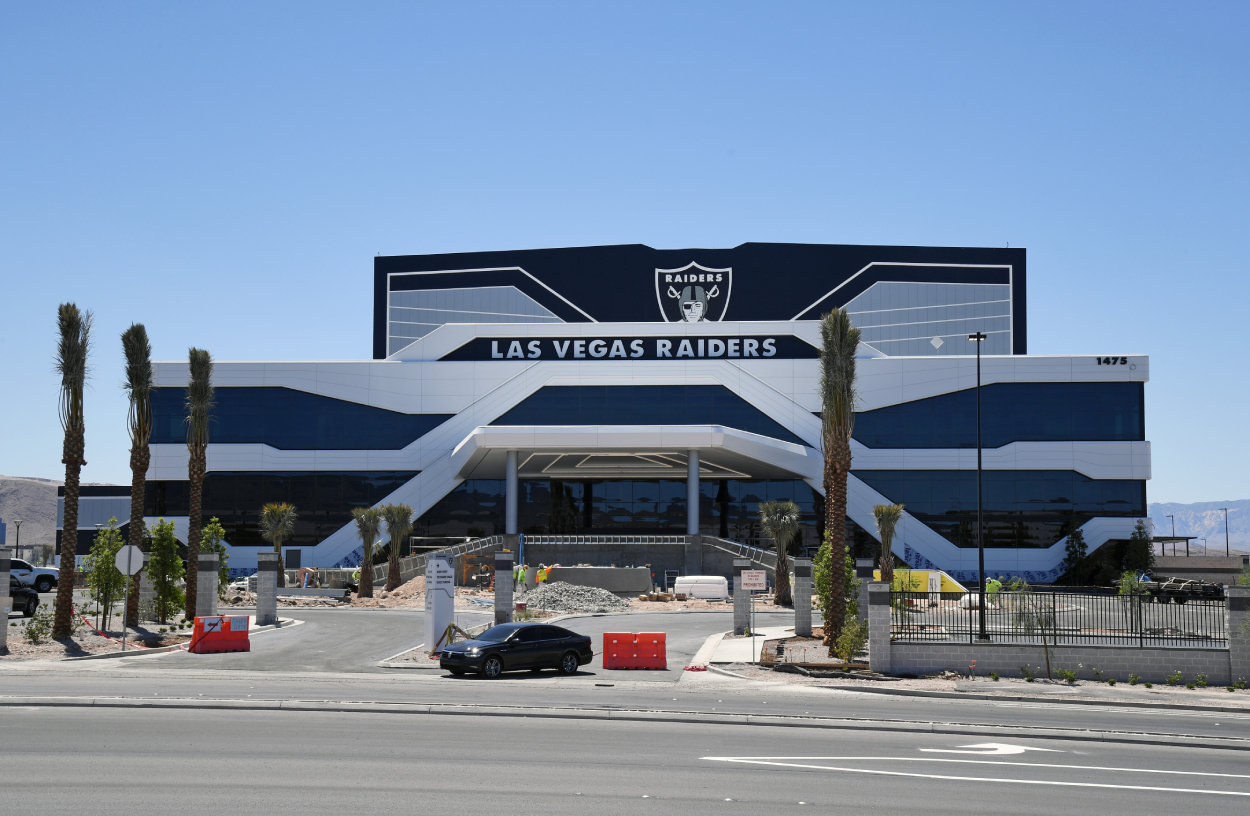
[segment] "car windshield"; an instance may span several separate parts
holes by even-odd
[[[480,635],[474,636],[474,640],[489,642],[494,643],[502,642],[515,632],[516,633],[518,626],[505,624],[493,627]]]

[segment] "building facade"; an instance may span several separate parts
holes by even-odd
[[[864,335],[858,361],[859,409],[854,436],[847,525],[858,553],[869,554],[875,545],[874,504],[901,503],[907,508],[894,545],[897,556],[916,567],[937,566],[964,580],[976,579],[976,365],[969,333],[983,331],[982,394],[987,572],[1045,581],[1059,577],[1067,533],[1080,527],[1090,548],[1127,537],[1145,514],[1151,451],[1144,432],[1144,388],[1149,368],[1145,355],[1028,356],[1025,262],[1023,249],[746,244],[732,249],[655,250],[641,245],[375,258],[373,360],[350,362],[219,362],[203,506],[228,529],[232,568],[248,571],[261,547],[257,513],[267,501],[291,501],[301,517],[291,542],[305,566],[355,565],[361,550],[349,517],[354,507],[402,501],[416,510],[415,535],[432,539],[525,533],[639,536],[700,533],[759,544],[758,503],[791,498],[803,511],[802,546],[815,547],[823,530],[818,378],[819,317],[833,307],[846,307]],[[182,406],[186,362],[158,363],[147,515],[186,525],[187,463]]]

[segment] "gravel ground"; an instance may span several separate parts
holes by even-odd
[[[630,603],[601,588],[571,585],[565,582],[553,582],[542,584],[527,593],[521,598],[529,609],[558,612],[604,612],[627,611],[631,609]]]

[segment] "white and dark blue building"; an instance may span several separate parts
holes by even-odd
[[[854,435],[848,526],[857,552],[867,556],[874,545],[873,505],[902,502],[907,510],[893,547],[913,567],[937,566],[967,581],[976,577],[976,436],[974,331],[986,333],[982,354],[986,571],[1045,581],[1059,577],[1067,533],[1080,527],[1091,550],[1128,535],[1145,513],[1151,454],[1144,427],[1144,387],[1150,369],[1145,355],[1030,356],[1027,352],[1026,252],[1022,249],[746,244],[730,249],[658,250],[639,245],[375,258],[373,360],[219,362],[203,506],[230,531],[231,566],[248,569],[262,547],[257,512],[267,501],[291,501],[301,517],[292,541],[306,567],[354,565],[362,553],[349,516],[354,507],[402,501],[417,511],[414,535],[433,539],[513,533],[639,536],[702,534],[759,544],[758,502],[792,498],[803,511],[802,545],[814,548],[822,532],[818,373],[819,317],[833,307],[846,307],[863,333],[858,370],[861,403]],[[188,501],[183,405],[186,363],[159,363],[146,514],[185,523]]]

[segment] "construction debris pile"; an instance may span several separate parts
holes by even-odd
[[[630,607],[628,602],[601,588],[574,585],[563,582],[552,582],[542,584],[517,599],[525,601],[527,609],[560,612],[604,612],[627,611]]]

